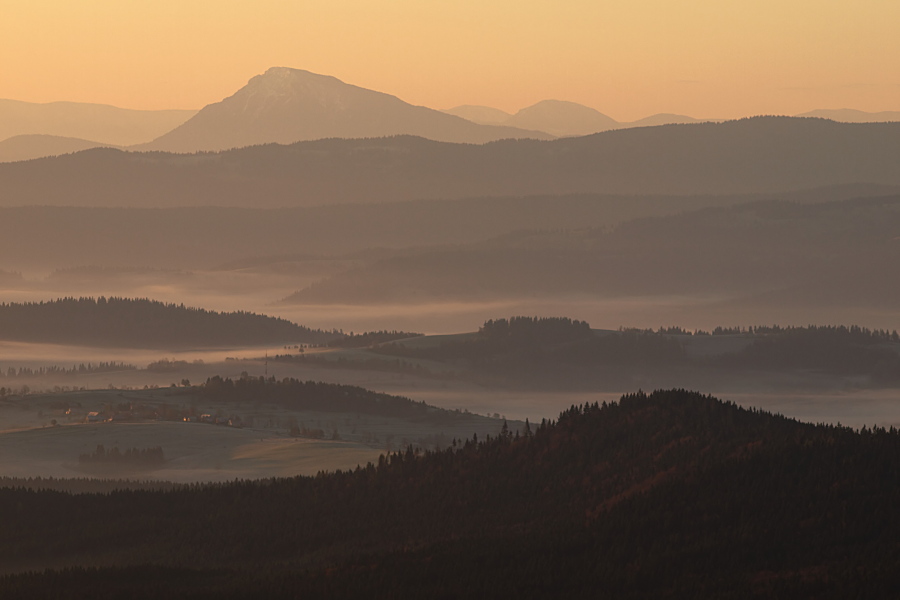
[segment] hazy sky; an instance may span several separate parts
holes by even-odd
[[[817,108],[855,108],[872,111],[900,109],[900,0],[543,0],[0,0],[0,97],[37,102],[64,100],[107,103],[130,108],[198,108],[227,96],[270,66],[287,66],[333,75],[349,83],[394,94],[409,102],[439,108],[482,103],[512,112],[547,97],[587,104],[621,121],[663,111],[702,117],[735,117],[756,114],[794,114]]]

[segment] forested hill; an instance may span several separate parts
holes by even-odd
[[[341,334],[310,329],[283,319],[246,312],[222,313],[145,299],[101,298],[65,298],[47,302],[0,304],[0,339],[31,342],[71,344],[91,346],[141,348],[191,348],[242,345],[296,343],[323,343],[338,338]]]
[[[631,128],[560,140],[503,140],[482,145],[441,143],[408,136],[371,139],[325,139],[282,146],[273,144],[195,155],[126,152],[110,149],[93,149],[66,156],[0,165],[1,204],[8,206],[42,205],[65,206],[211,206],[278,207],[509,195],[592,193],[617,194],[716,194],[781,192],[815,187],[859,183],[900,184],[900,172],[895,168],[900,151],[900,123],[838,123],[818,118],[759,117],[726,122]]]
[[[603,386],[625,386],[634,381],[661,381],[698,388],[725,374],[732,381],[759,381],[768,376],[787,373],[813,378],[820,377],[842,385],[896,388],[900,383],[900,335],[897,331],[871,330],[854,325],[790,327],[770,326],[722,328],[692,333],[677,327],[654,330],[624,329],[617,331],[592,330],[587,322],[555,317],[544,318],[516,317],[488,321],[475,333],[457,336],[387,341],[369,348],[373,356],[395,356],[407,360],[425,360],[443,363],[458,370],[459,376],[514,388],[577,389],[608,389]]]
[[[552,423],[419,455],[409,449],[352,472],[158,492],[126,492],[75,496],[43,491],[0,489],[0,563],[7,572],[42,571],[0,579],[2,598],[149,597],[291,598],[426,597],[604,598],[895,597],[900,588],[900,486],[900,436],[899,432],[804,424],[690,392],[675,390],[625,396],[618,403],[573,407]],[[71,569],[42,572],[45,567]]]

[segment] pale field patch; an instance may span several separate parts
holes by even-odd
[[[455,439],[499,434],[502,421],[472,414],[443,412],[433,409],[409,418],[375,414],[296,410],[266,403],[206,403],[186,389],[129,391],[111,390],[39,394],[0,400],[0,477],[91,477],[182,482],[205,482],[310,475],[323,471],[351,469],[376,461],[385,452],[402,450],[410,444],[427,448],[446,448]],[[128,403],[193,411],[198,414],[241,418],[244,428],[196,422],[158,421],[83,423],[88,412]],[[165,466],[152,470],[139,470],[86,468],[78,462],[79,455],[93,453],[98,445],[124,450],[162,447],[166,460]],[[288,433],[292,424],[310,432],[310,437],[291,437]],[[59,406],[62,401],[73,407],[69,416]],[[520,429],[523,424],[512,421],[509,426]]]

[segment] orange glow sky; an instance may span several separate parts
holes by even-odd
[[[632,120],[663,111],[715,119],[761,114],[794,114],[818,108],[855,108],[868,111],[900,110],[900,3],[896,0],[612,0],[379,0],[1,0],[0,5],[0,98],[40,102],[63,100],[106,103],[129,108],[197,108],[222,99],[271,66],[287,66],[335,76],[350,83],[396,95],[409,102],[439,108],[480,103],[512,112],[545,98],[570,100],[591,106],[619,120]]]

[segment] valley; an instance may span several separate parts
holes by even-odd
[[[95,102],[47,102],[46,91],[0,102],[0,598],[6,599],[207,598],[899,598],[900,318],[900,112],[873,97],[894,85],[878,75],[898,53],[883,49],[841,81],[797,75],[816,52],[791,53],[813,39],[837,39],[820,71],[834,73],[867,45],[840,32],[853,19],[865,19],[869,46],[894,18],[858,7],[829,24],[828,6],[766,16],[766,44],[749,45],[728,21],[753,22],[742,7],[594,7],[556,7],[531,25],[527,46],[503,44],[535,7],[482,5],[461,19],[460,6],[330,5],[265,6],[147,6],[135,38],[154,42],[136,63],[125,39],[103,36],[105,8],[56,7],[38,28],[0,19],[0,47],[22,31],[28,40],[79,34],[64,53],[78,58],[53,82],[47,63],[22,83],[22,65],[43,52],[15,53],[1,80],[61,92],[102,64],[104,84],[77,99],[132,98],[134,110]],[[437,10],[433,23],[458,23],[450,36],[395,37],[408,17]],[[749,60],[773,47],[764,71],[783,69],[764,90],[751,94]],[[654,55],[653,77],[610,77],[611,67]],[[184,53],[185,37],[211,41],[227,33],[229,47]],[[322,16],[342,9],[341,34],[318,37]],[[291,31],[283,49],[255,55],[284,25]],[[681,19],[695,29],[676,44],[660,41]],[[618,36],[633,22],[657,31],[652,40]],[[174,35],[170,16],[188,10],[200,19]],[[551,54],[571,46],[595,49],[555,64]],[[467,56],[468,42],[498,24],[487,45]],[[288,45],[308,68],[277,67]],[[474,76],[488,79],[501,94],[466,90]],[[164,58],[166,85],[143,68]],[[678,51],[687,45],[703,51],[678,67]],[[363,39],[369,26],[382,36],[365,47],[343,29]],[[507,50],[520,56],[517,68],[498,68]],[[554,12],[581,16],[554,31]],[[432,65],[434,42],[454,50]],[[717,63],[727,66],[728,79],[709,80]],[[244,15],[229,30],[224,13]]]

